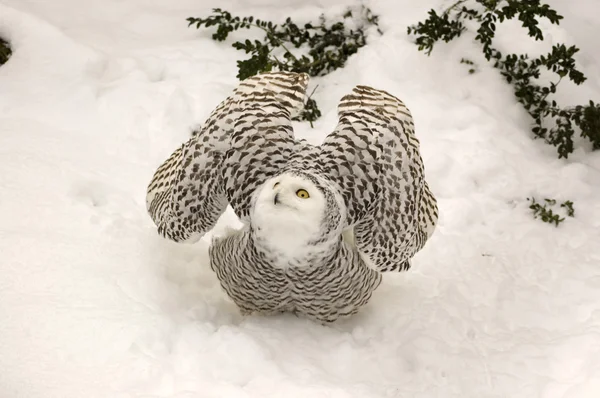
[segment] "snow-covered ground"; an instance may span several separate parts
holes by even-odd
[[[424,19],[429,8],[451,4],[440,0],[419,1],[373,0],[367,3],[380,18],[384,36],[375,35],[344,68],[312,82],[324,116],[310,129],[306,123],[297,123],[297,135],[317,142],[336,125],[336,102],[357,83],[386,89],[404,100],[413,112],[430,186],[438,197],[441,214],[438,229],[406,274],[388,275],[368,306],[355,318],[327,327],[291,316],[242,318],[223,292],[208,265],[206,243],[179,245],[160,239],[145,209],[145,187],[155,169],[236,85],[238,50],[210,39],[210,32],[187,28],[186,17],[207,15],[215,5],[239,14],[277,20],[290,16],[307,22],[322,13],[338,15],[351,0],[248,0],[244,1],[152,0],[0,0],[0,34],[12,42],[15,55],[0,70],[0,398],[259,397],[445,397],[600,398],[600,154],[583,145],[566,161],[557,159],[554,148],[530,138],[528,117],[498,73],[483,62],[470,38],[437,46],[430,58],[419,52],[406,35],[406,26]],[[559,99],[567,105],[600,99],[600,7],[596,0],[554,1],[550,3],[566,18],[558,28],[542,22],[548,41],[579,45],[578,62],[589,79],[581,88],[561,83]],[[556,228],[532,218],[526,197],[572,199],[577,214]],[[498,35],[515,51],[541,51],[514,22]],[[478,73],[471,75],[459,61],[464,55],[479,62]],[[237,223],[232,213],[226,213],[217,229]]]

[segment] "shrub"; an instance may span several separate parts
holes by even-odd
[[[557,203],[556,199],[544,199],[543,204],[538,203],[535,198],[527,199],[532,202],[529,207],[533,212],[534,219],[539,219],[544,222],[553,223],[557,226],[566,219],[555,212],[558,210],[555,208]],[[572,201],[566,201],[560,204],[560,208],[565,215],[569,217],[574,217],[575,212]]]
[[[0,65],[2,65],[7,62],[10,57],[12,53],[10,46],[6,41],[1,38],[0,39]]]
[[[466,21],[475,21],[478,26],[475,38],[480,44],[486,60],[492,62],[509,84],[512,84],[517,99],[533,119],[532,131],[535,137],[543,138],[547,142],[557,148],[559,158],[567,158],[573,151],[573,137],[577,128],[581,135],[591,141],[594,150],[600,149],[600,105],[590,100],[588,104],[571,107],[561,107],[552,97],[561,81],[566,77],[579,86],[587,79],[576,67],[573,56],[580,50],[574,46],[567,47],[563,44],[554,45],[551,52],[536,58],[531,58],[526,54],[504,54],[493,46],[497,24],[516,17],[527,30],[529,35],[536,40],[544,40],[538,19],[546,18],[553,24],[558,24],[563,17],[539,0],[459,0],[439,15],[435,10],[429,10],[429,16],[424,22],[408,27],[408,33],[416,36],[415,42],[420,50],[429,55],[438,41],[448,42],[459,37],[467,29],[465,25]],[[539,80],[542,67],[556,74],[556,80],[546,85],[542,85]],[[476,71],[469,62],[462,62],[469,64],[471,74]]]
[[[351,9],[342,16],[342,20],[337,22],[327,21],[322,14],[318,23],[297,24],[288,17],[282,25],[249,16],[245,17],[233,16],[230,12],[217,8],[213,9],[213,14],[205,18],[187,18],[189,26],[203,27],[216,29],[212,36],[215,41],[225,41],[230,33],[242,29],[261,29],[265,34],[262,40],[252,40],[234,41],[232,47],[251,55],[248,59],[237,61],[238,71],[237,78],[242,80],[260,73],[274,70],[307,73],[311,76],[322,76],[336,69],[343,67],[350,56],[354,54],[366,44],[366,28],[378,25],[377,18],[368,8],[362,7],[355,18]],[[299,118],[311,123],[322,114],[310,95]],[[354,18],[355,29],[347,28],[345,21]]]

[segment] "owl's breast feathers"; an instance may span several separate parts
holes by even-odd
[[[358,312],[360,308],[367,304],[375,290],[381,283],[381,274],[367,267],[355,250],[345,242],[341,241],[327,253],[297,261],[297,263],[282,269],[277,256],[261,249],[260,244],[256,244],[249,229],[244,229],[236,234],[214,240],[210,248],[211,269],[216,273],[222,287],[243,313],[275,314],[281,312],[294,312],[320,322],[332,322]]]

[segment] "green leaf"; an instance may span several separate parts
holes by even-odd
[[[475,40],[479,42],[484,56],[513,87],[516,98],[535,121],[532,131],[534,136],[542,138],[550,144],[556,146],[559,158],[566,157],[573,151],[575,127],[579,128],[581,135],[592,142],[594,150],[600,149],[600,112],[597,106],[577,106],[570,108],[560,108],[555,99],[549,97],[556,94],[558,84],[565,77],[579,85],[588,80],[577,68],[573,56],[580,50],[575,46],[568,47],[563,44],[553,45],[550,53],[531,60],[527,54],[510,54],[503,57],[502,53],[493,47],[497,21],[502,22],[516,17],[534,40],[543,40],[543,33],[539,26],[539,21],[545,17],[552,23],[557,24],[564,18],[539,0],[524,1],[520,0],[464,0],[451,6],[440,14],[432,9],[425,20],[407,28],[407,34],[414,36],[417,49],[429,55],[438,41],[446,42],[458,38],[465,29],[463,20],[475,20],[480,24],[476,29]],[[543,87],[538,84],[541,73],[541,66],[558,75],[558,80]],[[469,3],[478,3],[484,10],[468,8]],[[543,123],[548,123],[552,128],[543,127]],[[561,219],[548,216],[552,221]]]
[[[263,30],[265,35],[262,41],[245,39],[231,43],[235,49],[250,54],[250,58],[238,61],[238,78],[242,80],[258,73],[269,71],[273,69],[308,73],[312,76],[322,75],[344,66],[348,59],[366,44],[365,26],[378,26],[378,17],[367,8],[362,7],[361,12],[346,13],[344,19],[352,18],[358,29],[347,29],[343,22],[329,22],[322,15],[317,23],[307,23],[300,27],[288,17],[281,26],[273,22],[256,19],[252,16],[239,17],[217,8],[213,9],[213,14],[205,18],[188,18],[188,22],[207,28],[217,27],[212,36],[214,40],[221,41],[226,40],[232,31],[251,27]],[[312,123],[321,113],[313,100],[306,103],[302,119]],[[307,45],[310,58],[305,55],[297,56],[289,50]],[[273,50],[279,47],[284,47],[283,56],[275,58]],[[454,28],[462,26],[458,24]]]

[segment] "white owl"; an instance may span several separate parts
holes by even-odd
[[[161,235],[177,242],[195,241],[211,230],[229,204],[245,225],[241,230],[213,240],[209,251],[211,266],[225,291],[244,313],[264,313],[293,312],[321,322],[330,322],[355,313],[367,302],[381,281],[381,272],[408,270],[412,256],[421,249],[433,232],[438,218],[437,203],[427,185],[411,114],[401,101],[387,92],[360,85],[341,99],[338,109],[339,123],[319,147],[295,138],[290,119],[302,106],[309,77],[305,74],[278,72],[254,76],[242,82],[235,91],[212,112],[203,128],[171,155],[156,171],[148,187],[147,208]]]

